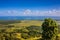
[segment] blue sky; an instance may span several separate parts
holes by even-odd
[[[0,0],[0,16],[60,16],[60,0]]]

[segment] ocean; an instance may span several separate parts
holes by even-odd
[[[0,20],[44,20],[46,18],[51,18],[56,20],[60,20],[60,16],[0,16]]]

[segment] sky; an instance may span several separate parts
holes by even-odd
[[[0,16],[60,16],[60,0],[0,0]]]

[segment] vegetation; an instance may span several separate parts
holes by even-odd
[[[0,21],[0,40],[40,40],[42,37],[42,33],[43,31],[41,25],[44,25],[42,23],[46,22],[44,21],[45,22],[38,20],[16,20],[12,21],[14,20],[9,21],[11,20],[7,21],[6,20],[4,21]],[[56,38],[57,40],[60,39],[60,38],[59,34],[60,36],[60,31],[58,31],[58,36]],[[58,25],[60,25],[60,21],[57,21],[58,23]],[[60,29],[60,26],[57,27]],[[53,23],[56,21],[53,22],[51,23]],[[50,28],[49,30],[51,31]],[[49,21],[49,23],[50,23],[50,22]],[[51,26],[52,26],[52,25],[51,24]],[[45,25],[45,27],[46,27],[46,26]],[[48,27],[48,26],[47,25],[47,27]],[[53,25],[53,27],[54,27],[54,26]],[[52,28],[52,30],[53,30],[53,29]]]
[[[53,20],[49,18],[47,19],[45,19],[42,25],[42,31],[43,29],[42,36],[42,40],[55,40],[58,33],[58,27],[57,23]]]

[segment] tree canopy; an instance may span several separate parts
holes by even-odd
[[[48,18],[46,19],[45,19],[42,25],[42,31],[43,29],[42,35],[42,39],[45,40],[55,40],[56,37],[58,32],[58,26],[55,20],[51,19],[52,18]]]

